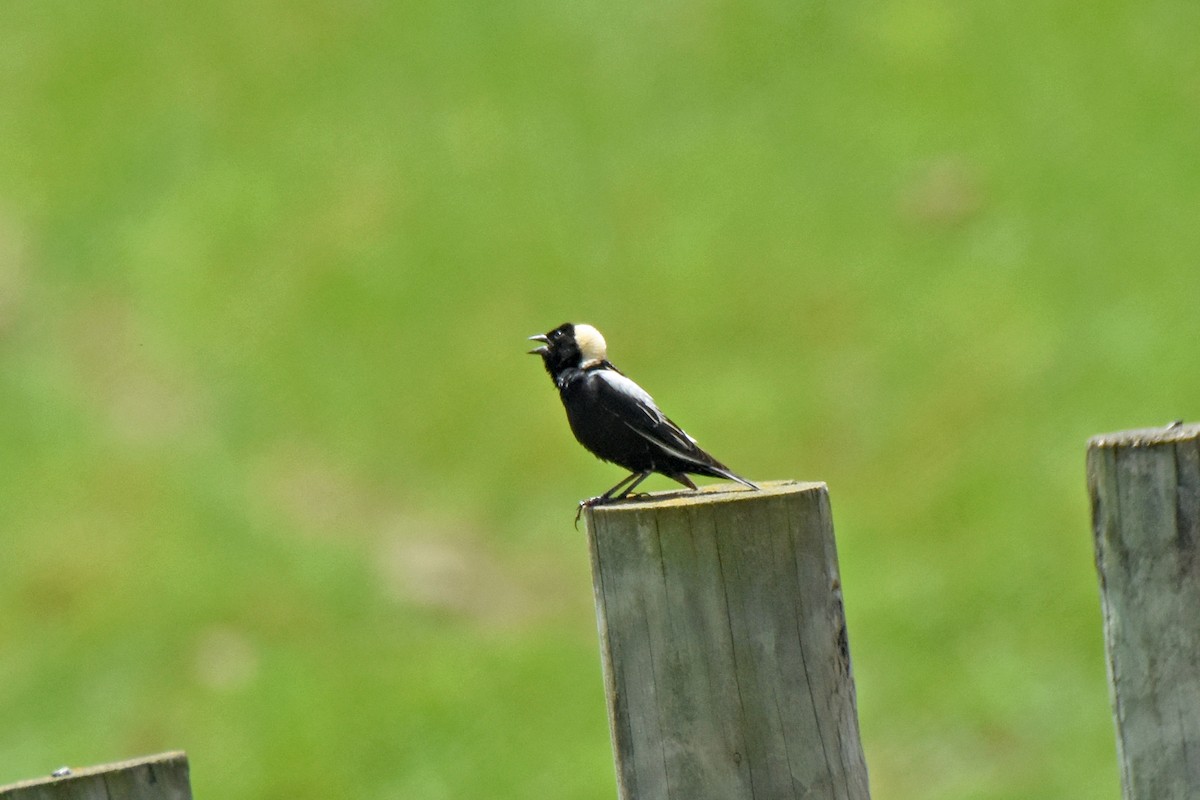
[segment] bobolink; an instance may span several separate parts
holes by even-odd
[[[687,474],[724,478],[757,490],[759,486],[737,475],[699,447],[696,441],[665,415],[647,392],[619,371],[607,360],[606,343],[599,331],[590,325],[566,323],[549,332],[528,338],[543,344],[529,353],[540,355],[560,394],[572,431],[579,442],[597,457],[630,470],[632,474],[603,494],[581,502],[579,509],[626,497],[652,473],[657,472],[694,490],[696,486]]]

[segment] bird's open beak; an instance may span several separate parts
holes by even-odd
[[[545,355],[548,351],[547,345],[549,341],[548,337],[544,334],[539,334],[527,338],[531,341],[537,341],[542,343],[544,345],[528,352],[528,354]]]

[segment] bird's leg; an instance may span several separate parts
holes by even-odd
[[[632,494],[634,489],[652,473],[647,471],[639,474],[636,480],[625,489],[621,496],[626,497]]]
[[[641,472],[635,472],[628,476],[602,495],[587,501],[591,504],[595,504],[612,499],[619,499],[624,497],[630,493],[633,489],[650,475],[651,471],[645,471]]]
[[[630,493],[632,489],[646,479],[651,473],[650,471],[632,473],[602,495],[580,501],[575,519],[576,529],[584,509],[603,504],[615,499],[621,499]]]

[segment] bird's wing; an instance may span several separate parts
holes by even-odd
[[[617,417],[635,433],[674,456],[683,460],[710,466],[716,462],[699,447],[695,440],[667,417],[658,407],[650,395],[633,381],[614,369],[599,369],[591,372],[591,376],[597,381],[597,401],[604,410]]]

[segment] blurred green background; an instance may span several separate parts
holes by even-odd
[[[621,477],[573,443],[555,393],[524,339],[567,320],[592,322],[607,334],[612,358],[720,458],[753,479],[822,479],[831,485],[867,761],[876,798],[1104,800],[1119,795],[1083,469],[1088,435],[1200,416],[1197,291],[1200,274],[1200,6],[1193,2],[953,3],[948,0],[611,2],[145,2],[45,0],[0,5],[0,732],[0,783],[175,747],[189,750],[197,798],[615,798],[584,537],[571,529],[575,503]]]

